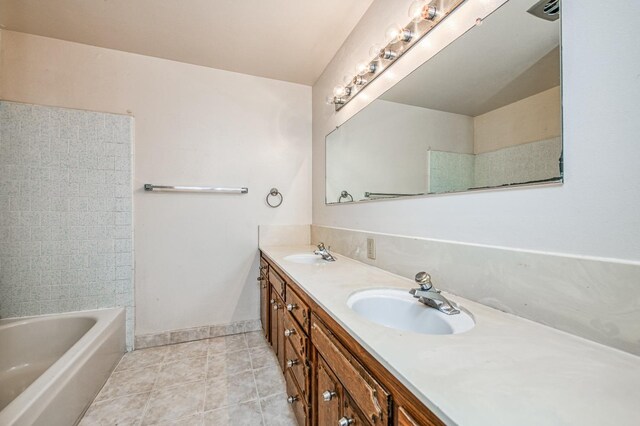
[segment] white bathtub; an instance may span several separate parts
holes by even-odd
[[[0,426],[40,425],[61,426],[74,425],[92,401],[125,351],[125,309],[118,308],[14,319],[0,320]]]

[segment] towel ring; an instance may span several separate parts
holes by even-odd
[[[353,196],[350,194],[345,190],[343,190],[338,200],[339,203],[342,203],[342,199],[345,198],[351,198],[347,201],[352,202],[353,202]]]
[[[266,197],[266,202],[270,207],[275,208],[279,207],[282,204],[283,200],[283,195],[279,191],[277,188],[272,188],[269,192]],[[279,202],[276,203],[278,204],[272,204],[270,200],[270,197],[276,197],[279,196]]]

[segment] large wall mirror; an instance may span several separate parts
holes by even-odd
[[[560,38],[560,20],[549,20],[527,12],[538,0],[509,0],[478,25],[469,30],[326,137],[326,200],[328,204],[445,193],[556,182],[562,182],[562,136]]]

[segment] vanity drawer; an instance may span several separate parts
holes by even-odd
[[[268,275],[270,284],[274,287],[282,299],[285,300],[285,281],[275,272],[273,268],[268,268]]]
[[[308,407],[304,400],[292,375],[288,370],[285,374],[285,378],[287,393],[287,402],[292,405],[293,410],[298,424],[300,426],[306,426],[308,423]]]
[[[301,357],[299,353],[294,349],[290,341],[287,341],[285,345],[285,370],[290,372],[293,376],[302,394],[303,398],[306,403],[309,403],[309,384],[308,375],[309,369],[307,359],[306,357]]]
[[[311,338],[315,347],[325,360],[355,403],[372,425],[388,425],[391,403],[390,394],[371,375],[358,360],[353,357],[314,314],[311,320]]]
[[[301,327],[305,334],[309,334],[309,320],[310,311],[308,306],[289,286],[287,290],[286,299],[286,309],[297,322],[300,327]]]
[[[284,329],[283,334],[286,341],[290,342],[293,349],[300,359],[306,359],[308,351],[308,339],[306,335],[288,312],[284,313]]]

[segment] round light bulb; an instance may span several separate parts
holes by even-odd
[[[326,104],[329,105],[333,105],[334,103],[334,96],[330,95],[328,95],[325,100]]]
[[[389,26],[386,31],[385,34],[385,41],[388,43],[392,43],[397,41],[401,31],[402,31],[402,28],[395,24]]]
[[[365,61],[362,61],[357,64],[355,68],[355,71],[357,75],[361,75],[367,73],[369,67],[369,63]]]
[[[345,93],[345,87],[342,85],[338,85],[334,87],[333,92],[334,96],[339,97],[343,96]]]
[[[376,44],[372,45],[369,51],[369,55],[372,57],[377,57],[379,54],[382,48],[383,47],[379,44]]]
[[[416,0],[410,5],[409,9],[408,14],[411,19],[415,22],[420,22],[418,21],[422,20],[422,15],[424,7],[428,4],[426,0]]]

